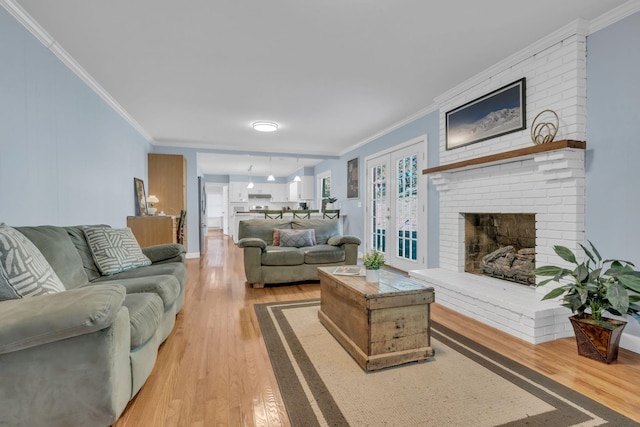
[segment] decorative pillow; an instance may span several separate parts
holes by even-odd
[[[280,246],[280,233],[281,229],[273,229],[273,241],[272,246]],[[311,232],[311,238],[312,244],[308,246],[312,246],[317,245],[315,233],[315,229],[309,229],[307,230]]]
[[[285,247],[300,247],[313,246],[312,231],[310,228],[305,230],[280,230],[280,246]]]
[[[16,299],[24,297],[57,293],[65,290],[64,286],[53,269],[36,246],[21,233],[11,227],[0,225],[0,300]]]
[[[150,259],[144,255],[130,228],[116,229],[101,227],[86,227],[84,230],[85,236],[95,262],[103,275],[110,275],[152,264]]]

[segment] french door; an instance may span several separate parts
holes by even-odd
[[[421,177],[424,159],[424,139],[400,149],[367,158],[367,223],[365,233],[365,243],[367,250],[376,249],[385,254],[386,264],[404,271],[422,268],[426,265],[426,185],[422,185],[426,178]]]

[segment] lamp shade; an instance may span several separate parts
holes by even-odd
[[[149,195],[146,200],[149,203],[158,203],[159,201],[159,199],[154,195]]]

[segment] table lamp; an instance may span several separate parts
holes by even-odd
[[[148,208],[147,211],[149,215],[155,215],[155,214],[157,210],[154,206],[154,204],[159,202],[159,199],[154,195],[149,195],[146,200],[148,204]]]

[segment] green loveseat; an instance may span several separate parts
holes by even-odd
[[[255,288],[260,288],[267,284],[277,284],[313,280],[319,280],[317,268],[327,266],[352,265],[357,264],[358,247],[361,242],[359,238],[354,236],[343,235],[340,220],[314,219],[252,219],[239,221],[238,246],[244,249],[244,265],[247,282]],[[313,244],[301,246],[290,246],[274,245],[274,229],[281,230],[312,230],[315,237]]]
[[[154,246],[142,250],[152,264],[107,276],[102,275],[93,258],[82,227],[35,226],[14,228],[33,242],[56,273],[65,289],[61,292],[0,301],[0,425],[23,426],[109,426],[115,422],[149,376],[154,366],[159,346],[169,335],[174,325],[176,315],[183,306],[187,277],[184,246],[175,244]]]

